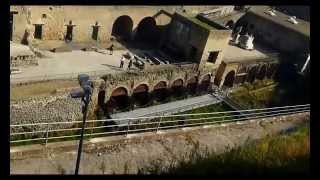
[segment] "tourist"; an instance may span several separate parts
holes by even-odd
[[[109,48],[109,55],[112,55],[113,53],[113,49],[114,45],[112,43],[111,46]]]
[[[120,60],[120,68],[123,68],[124,64],[124,57],[122,55],[122,58]]]

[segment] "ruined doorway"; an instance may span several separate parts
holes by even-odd
[[[208,61],[209,62],[214,64],[216,61],[218,57],[219,53],[219,51],[211,51],[213,52],[209,52]]]
[[[267,67],[267,70],[266,77],[270,79],[272,79],[276,71],[277,65],[275,64],[270,64],[268,69]]]
[[[104,106],[105,96],[105,91],[100,91],[98,94],[98,106],[103,107]]]
[[[154,18],[150,17],[145,17],[147,18],[142,19],[138,25],[136,34],[135,35],[135,40],[137,40],[146,43],[151,43],[156,44],[159,31],[158,33],[156,22]]]
[[[265,65],[263,65],[260,69],[259,73],[257,75],[257,79],[262,80],[266,77],[267,70],[267,66]]]
[[[153,97],[156,101],[161,102],[165,101],[166,100],[168,96],[167,83],[165,81],[161,81],[155,85],[153,91]]]
[[[247,78],[247,82],[252,83],[253,83],[256,77],[257,72],[258,68],[259,67],[255,66],[251,68],[248,73]]]
[[[132,97],[134,105],[141,106],[147,105],[149,101],[149,92],[148,94],[149,89],[147,85],[146,84],[142,84],[138,86],[133,90],[133,92]]]
[[[41,41],[42,37],[42,28],[43,24],[34,24],[35,27],[34,36],[35,39],[40,39]]]
[[[130,39],[132,31],[133,26],[133,22],[131,18],[129,16],[125,15],[117,18],[113,24],[112,31],[111,35],[112,35],[119,39],[125,40]]]
[[[177,79],[179,80],[175,80],[172,84],[171,88],[173,96],[177,97],[181,97],[182,96],[184,92],[183,89],[184,91],[183,86],[183,80],[181,79]]]
[[[107,111],[112,113],[113,112],[119,110],[123,110],[129,107],[129,98],[127,90],[123,87],[120,87],[114,90],[113,91],[110,98],[109,99],[107,103]]]
[[[189,94],[194,95],[196,93],[197,89],[197,83],[198,85],[197,78],[195,77],[193,77],[189,79],[187,83],[187,90]]]
[[[209,88],[211,80],[211,76],[209,74],[205,75],[202,79],[200,84],[199,85],[199,92],[202,93],[207,92]]]
[[[223,85],[223,87],[229,87],[229,88],[233,87],[233,86],[235,79],[235,71],[233,70],[229,72],[228,73],[225,78]]]
[[[98,39],[98,34],[100,26],[99,27],[98,22],[96,22],[94,26],[91,27],[93,28],[92,35],[92,39],[97,41]]]
[[[72,41],[73,37],[73,29],[75,25],[71,23],[73,22],[70,20],[68,25],[65,26],[67,26],[67,30],[65,40],[68,42]]]

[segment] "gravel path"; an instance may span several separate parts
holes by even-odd
[[[131,174],[136,174],[139,168],[145,167],[154,161],[160,161],[167,164],[170,160],[179,158],[189,152],[194,146],[194,142],[199,142],[201,151],[208,147],[208,151],[223,152],[227,146],[234,147],[244,144],[248,139],[253,140],[259,139],[269,134],[285,132],[289,129],[293,128],[302,123],[310,117],[302,114],[292,116],[286,121],[257,122],[241,125],[232,125],[225,127],[218,127],[189,131],[177,130],[178,133],[174,135],[164,134],[159,135],[154,139],[145,138],[139,142],[129,143],[91,149],[90,152],[86,152],[82,154],[80,169],[80,174],[122,174],[126,173]],[[56,153],[52,152],[47,154],[47,157],[30,158],[19,160],[11,160],[10,164],[11,168],[11,174],[73,174],[76,160],[76,150],[70,152]]]

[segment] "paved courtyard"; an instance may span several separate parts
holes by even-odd
[[[125,49],[119,50],[115,50],[113,55],[109,55],[108,51],[104,49],[99,49],[98,52],[94,51],[84,51],[77,49],[75,49],[70,52],[62,52],[54,53],[47,50],[43,50],[42,53],[46,57],[42,58],[38,58],[38,66],[25,67],[21,67],[17,68],[22,72],[17,74],[11,74],[11,82],[17,82],[37,80],[54,79],[54,78],[61,79],[74,78],[80,73],[92,72],[91,76],[100,76],[109,73],[117,73],[122,71],[127,68],[128,62],[125,62],[124,69],[119,68],[120,63],[120,59],[123,54],[129,51],[132,53],[136,53],[132,50],[128,50],[124,48]],[[256,45],[255,49],[251,51],[245,50],[233,45],[229,44],[226,49],[224,53],[224,57],[223,61],[235,61],[248,60],[267,57],[266,53],[267,54],[272,53],[272,50],[269,49],[260,45]],[[12,53],[16,51],[12,51],[15,49],[26,51],[27,46],[15,46],[11,44],[10,49]]]
[[[91,72],[96,71],[101,74],[112,73],[116,73],[122,70],[118,68],[120,63],[120,59],[122,55],[126,51],[122,50],[114,51],[113,55],[109,55],[107,51],[100,50],[102,52],[75,50],[71,52],[65,52],[53,53],[49,51],[45,51],[44,53],[47,57],[38,59],[39,66],[25,67],[21,67],[18,69],[22,72],[19,74],[11,74],[11,81],[16,81],[29,79],[32,80],[46,76],[55,76],[69,78],[71,75],[71,73],[76,74],[86,72]]]

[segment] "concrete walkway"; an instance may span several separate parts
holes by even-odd
[[[209,94],[208,94],[200,96],[186,99],[167,103],[153,106],[144,108],[140,108],[132,111],[120,113],[118,113],[111,115],[112,119],[125,118],[140,117],[145,116],[166,115],[173,114],[193,109],[209,105],[214,104],[221,102],[222,101]],[[122,123],[126,123],[128,121],[121,121]]]

